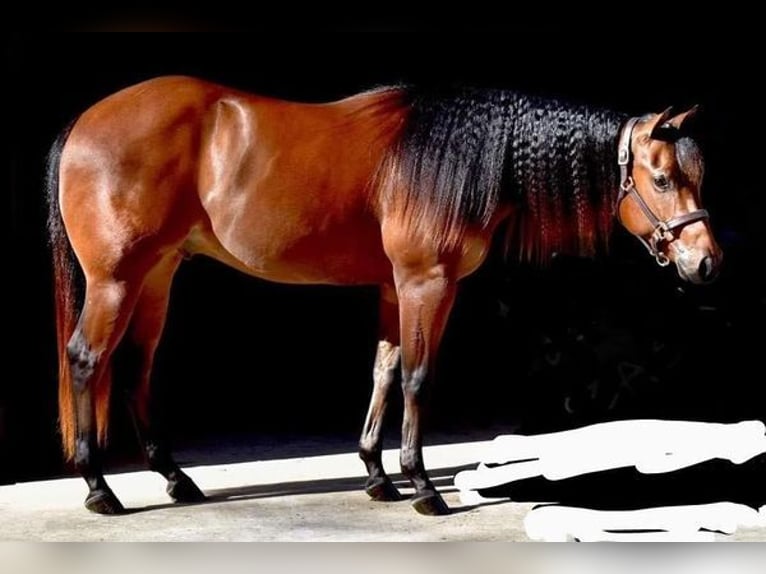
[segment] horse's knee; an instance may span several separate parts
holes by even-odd
[[[98,359],[98,354],[91,349],[81,330],[77,328],[71,338],[66,348],[67,356],[72,377],[72,381],[75,389],[78,391],[82,391],[95,372]]]
[[[410,397],[417,398],[421,396],[423,391],[426,386],[428,379],[428,372],[426,367],[418,367],[410,371],[407,371],[402,374],[402,389],[406,397]]]

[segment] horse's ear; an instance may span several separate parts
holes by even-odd
[[[667,139],[666,132],[669,126],[667,124],[673,115],[672,112],[673,108],[671,106],[658,115],[652,121],[650,133],[650,137],[653,139]]]
[[[698,114],[700,109],[699,105],[694,105],[693,107],[686,111],[675,116],[668,121],[669,124],[679,131],[688,131],[689,126],[693,123],[692,121]]]

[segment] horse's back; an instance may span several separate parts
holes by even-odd
[[[380,244],[380,230],[367,193],[375,170],[402,116],[390,92],[375,92],[328,104],[302,104],[254,95],[188,77],[162,77],[124,89],[95,104],[77,120],[62,157],[62,211],[75,244],[81,243],[80,251],[121,252],[126,241],[150,243],[148,250],[175,248],[206,253],[253,274],[284,281],[345,283],[376,281],[386,262]],[[87,221],[110,221],[116,233],[100,233],[102,241],[93,240]],[[87,241],[76,237],[90,235]]]

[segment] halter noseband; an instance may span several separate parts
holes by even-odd
[[[628,195],[632,196],[653,227],[653,231],[648,241],[639,235],[636,236],[644,245],[660,266],[664,267],[671,263],[669,259],[658,247],[661,243],[673,241],[674,236],[673,231],[697,221],[709,219],[708,210],[700,209],[674,217],[666,221],[660,220],[638,192],[633,179],[630,173],[632,132],[639,118],[633,117],[627,121],[621,132],[618,147],[618,163],[620,170],[620,186],[615,208],[617,218],[621,221],[619,211],[620,204]]]

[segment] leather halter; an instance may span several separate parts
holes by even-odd
[[[615,207],[618,220],[622,223],[619,211],[620,204],[628,195],[632,196],[653,227],[653,231],[648,241],[639,235],[635,235],[644,245],[660,266],[665,267],[670,263],[669,258],[658,247],[664,242],[671,242],[674,238],[674,231],[697,221],[708,219],[710,214],[704,209],[698,209],[691,212],[674,217],[664,221],[657,217],[638,191],[631,174],[631,164],[632,160],[631,147],[633,129],[640,118],[634,117],[628,120],[621,131],[618,147],[618,163],[620,171],[620,188]]]

